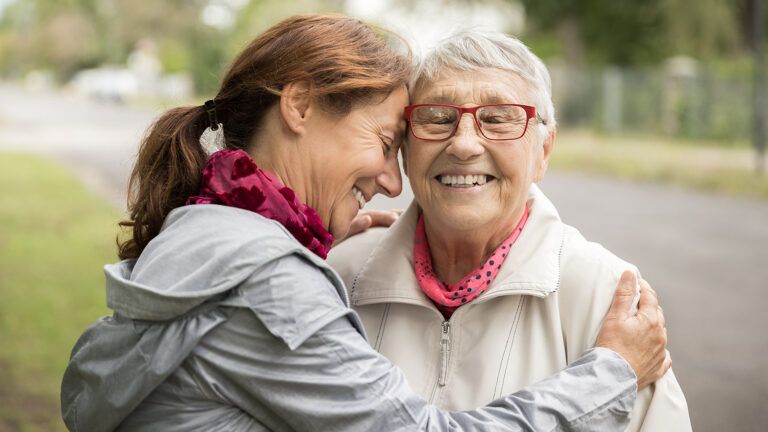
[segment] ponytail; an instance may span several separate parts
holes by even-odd
[[[212,121],[224,124],[225,147],[229,149],[246,149],[258,144],[254,140],[271,108],[279,101],[281,89],[289,82],[308,81],[311,85],[311,95],[334,115],[346,115],[355,105],[367,103],[406,84],[411,72],[411,58],[391,50],[386,39],[364,23],[356,19],[340,15],[307,14],[290,17],[275,25],[257,37],[236,57],[226,73],[215,97],[216,118],[209,119],[204,106],[179,108],[168,111],[157,120],[143,140],[129,183],[129,219],[119,224],[132,232],[132,238],[118,243],[120,259],[136,258],[159,232],[167,215],[175,208],[185,205],[188,198],[198,193],[207,157],[199,142],[200,136]]]
[[[207,157],[199,142],[200,136],[208,125],[207,114],[203,106],[196,107],[180,107],[169,110],[156,120],[143,139],[130,177],[128,203],[129,219],[119,223],[120,226],[132,232],[132,238],[118,242],[118,251],[120,259],[137,258],[146,246],[159,232],[166,217],[171,210],[184,205],[187,199],[199,192],[202,173]]]

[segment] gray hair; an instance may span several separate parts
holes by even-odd
[[[509,71],[516,74],[531,83],[535,89],[537,112],[545,122],[547,131],[553,130],[556,124],[552,100],[551,81],[549,73],[541,59],[531,52],[529,48],[518,39],[499,32],[467,30],[455,34],[441,41],[429,52],[417,60],[416,66],[410,82],[409,88],[413,90],[434,80],[445,70],[470,71],[482,68],[493,68]]]

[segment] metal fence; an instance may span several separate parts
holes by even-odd
[[[657,68],[634,69],[614,67],[575,70],[558,65],[549,65],[553,83],[553,96],[559,124],[566,127],[588,127],[608,133],[624,133],[628,132],[649,133],[688,138],[704,139],[721,142],[725,145],[742,145],[747,143],[751,134],[752,112],[752,84],[748,76],[727,76],[702,67],[691,59],[679,57],[671,59]]]

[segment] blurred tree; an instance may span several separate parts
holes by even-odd
[[[747,24],[738,20],[738,12],[746,0],[725,1],[719,0],[697,0],[694,8],[691,0],[663,0],[661,6],[664,19],[665,39],[668,55],[687,55],[704,60],[711,59],[718,56],[725,56],[736,51],[743,51],[747,45],[740,38],[739,26]]]
[[[19,74],[32,69],[48,69],[62,82],[67,80],[80,69],[106,64],[123,64],[139,41],[151,39],[160,47],[160,59],[166,71],[189,71],[198,89],[209,92],[217,83],[222,64],[227,54],[227,42],[229,35],[226,31],[201,23],[201,12],[211,0],[168,0],[157,2],[145,2],[137,0],[27,0],[16,2],[7,7],[0,21],[0,55],[3,59],[0,70],[4,74]]]
[[[588,62],[624,65],[654,62],[669,56],[682,54],[704,59],[726,54],[744,47],[740,44],[738,12],[745,0],[732,1],[712,0],[646,0],[641,2],[632,0],[520,0],[525,7],[531,33],[556,35],[564,61],[571,65],[580,66]]]
[[[522,0],[532,32],[553,32],[557,35],[564,60],[569,64],[575,66],[583,66],[587,61],[620,64],[640,63],[658,59],[662,54],[660,32],[663,21],[662,16],[661,0],[649,0],[641,2],[630,0]]]
[[[289,2],[282,0],[250,0],[237,14],[232,37],[229,44],[230,57],[234,55],[241,50],[257,35],[282,19],[295,14],[302,13],[342,12],[344,7],[344,0],[297,0]]]
[[[30,0],[14,3],[7,8],[0,22],[0,29],[3,33],[3,41],[0,52],[4,60],[2,67],[5,73],[10,69],[17,73],[34,68],[55,68],[61,75],[70,76],[75,70],[95,64],[100,56],[97,29],[93,24],[92,16],[86,11],[92,2],[88,0],[72,0],[61,2],[49,0]]]

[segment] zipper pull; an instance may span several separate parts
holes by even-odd
[[[440,372],[439,377],[438,384],[441,386],[445,386],[446,382],[447,369],[450,352],[450,322],[445,320],[442,324],[442,331],[440,344],[441,360]]]

